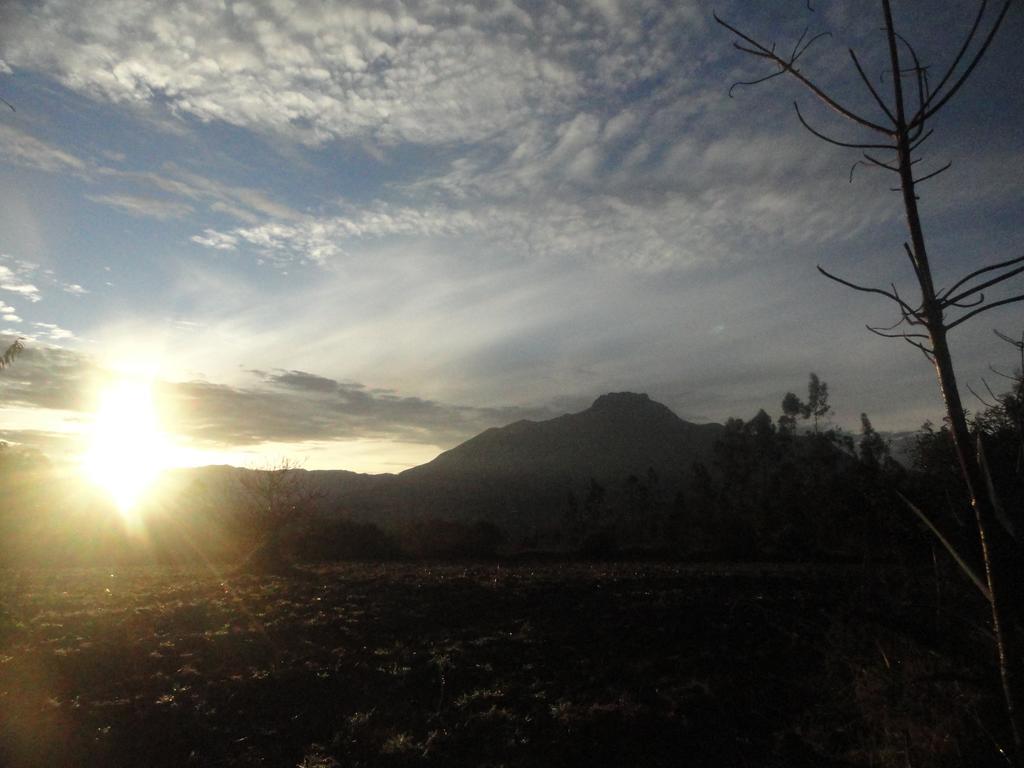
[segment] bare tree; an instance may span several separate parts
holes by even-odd
[[[987,310],[1024,300],[1024,294],[991,299],[984,292],[1024,272],[1024,255],[977,267],[942,289],[935,285],[918,204],[918,186],[949,169],[949,163],[931,172],[918,172],[916,152],[932,134],[930,122],[964,86],[989,48],[1013,1],[1005,0],[994,11],[982,0],[960,47],[936,81],[913,47],[894,22],[890,0],[880,0],[891,93],[884,97],[869,78],[854,48],[847,50],[857,75],[880,112],[873,120],[855,111],[821,86],[799,66],[801,57],[828,32],[808,38],[807,29],[787,55],[779,52],[775,43],[764,43],[715,15],[716,21],[736,36],[735,48],[770,65],[768,74],[731,86],[754,85],[781,76],[792,77],[829,108],[861,131],[864,137],[840,141],[810,125],[794,101],[797,119],[811,134],[832,145],[858,150],[862,154],[850,171],[861,165],[881,169],[896,176],[909,236],[902,248],[912,267],[919,291],[918,299],[902,296],[892,281],[887,287],[862,286],[817,267],[824,276],[853,290],[882,296],[893,302],[899,318],[889,326],[867,326],[879,336],[900,338],[922,351],[934,367],[944,401],[961,471],[974,511],[985,575],[982,591],[990,602],[1002,686],[1018,763],[1022,759],[1021,728],[1015,702],[1014,677],[1020,662],[1007,594],[1005,558],[1011,557],[1012,543],[996,521],[994,500],[990,497],[982,465],[971,438],[947,338],[950,331]]]
[[[249,555],[243,568],[268,572],[286,572],[292,569],[283,548],[283,535],[288,528],[306,521],[314,512],[322,494],[310,484],[308,474],[296,463],[286,458],[266,468],[246,471],[240,477],[243,498],[245,521],[251,528],[257,542],[256,547]]]

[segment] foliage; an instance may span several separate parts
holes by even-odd
[[[780,428],[791,432],[795,430],[797,416],[805,420],[813,418],[813,430],[816,434],[819,430],[819,420],[827,416],[832,409],[828,402],[828,385],[820,380],[816,373],[811,372],[809,378],[807,403],[801,401],[797,395],[788,391],[782,402],[782,408],[783,412],[779,419]]]
[[[244,494],[243,515],[257,542],[256,548],[251,552],[243,567],[269,571],[286,570],[289,566],[287,558],[282,549],[284,532],[288,528],[306,523],[316,511],[316,503],[323,495],[311,485],[305,472],[292,461],[285,459],[268,468],[244,473],[240,476],[240,484]]]
[[[9,345],[0,356],[0,370],[4,369],[11,365],[16,357],[24,350],[23,339],[17,338],[14,342]]]
[[[705,558],[815,560],[899,560],[914,549],[907,520],[897,508],[893,489],[902,479],[903,469],[890,458],[888,446],[863,415],[863,433],[858,451],[850,437],[834,429],[798,434],[793,426],[796,418],[824,417],[829,411],[827,385],[812,374],[807,405],[791,392],[784,397],[778,429],[763,409],[750,420],[728,419],[710,465],[693,467],[680,546]]]

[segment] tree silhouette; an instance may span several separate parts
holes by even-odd
[[[779,419],[779,425],[783,432],[791,432],[795,430],[796,418],[799,417],[805,420],[813,418],[813,426],[815,435],[819,432],[819,420],[825,417],[832,409],[828,402],[829,393],[827,383],[821,381],[815,372],[809,374],[808,393],[808,399],[806,403],[800,400],[796,394],[789,392],[784,396],[782,403],[783,414]]]
[[[24,350],[23,339],[17,338],[4,352],[0,357],[0,370],[9,367],[17,356]]]
[[[250,470],[239,476],[243,494],[243,510],[245,519],[255,536],[257,545],[247,558],[243,568],[268,572],[286,572],[292,568],[283,549],[283,535],[287,528],[306,521],[314,512],[321,493],[311,486],[305,472],[293,461],[285,459],[264,469]]]
[[[874,167],[896,175],[910,239],[902,245],[916,278],[920,296],[915,300],[901,295],[892,281],[887,288],[859,285],[818,268],[824,276],[851,289],[885,297],[894,303],[899,318],[892,325],[867,327],[879,336],[902,339],[922,351],[934,367],[944,401],[962,477],[972,504],[986,574],[986,595],[990,602],[1003,691],[1018,762],[1022,759],[1021,727],[1015,701],[1014,678],[1020,660],[1003,580],[1010,569],[1004,562],[1013,548],[995,520],[994,503],[970,434],[948,343],[948,333],[968,320],[991,309],[1024,300],[1024,293],[990,300],[984,292],[1024,271],[1024,255],[980,266],[943,289],[935,285],[918,204],[920,185],[949,169],[949,164],[929,172],[918,172],[916,152],[933,131],[929,123],[962,88],[984,56],[1014,0],[1004,0],[992,16],[987,0],[982,0],[971,25],[952,61],[935,81],[908,38],[897,29],[889,0],[880,0],[892,92],[885,99],[865,72],[855,50],[848,51],[857,74],[882,116],[873,120],[850,109],[797,65],[806,51],[829,33],[807,37],[806,29],[787,57],[778,53],[775,43],[765,44],[715,15],[716,21],[738,38],[733,47],[772,66],[769,74],[731,86],[753,85],[781,76],[791,76],[834,112],[866,134],[855,140],[838,140],[811,126],[794,101],[798,121],[812,134],[827,143],[862,151],[851,172],[858,166]]]

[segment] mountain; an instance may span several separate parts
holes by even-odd
[[[669,502],[684,483],[685,474],[694,461],[708,458],[722,427],[716,424],[697,425],[682,420],[667,407],[642,394],[624,392],[602,395],[585,411],[542,421],[521,420],[503,427],[490,429],[441,454],[432,461],[397,474],[366,475],[342,470],[308,471],[309,483],[321,492],[324,512],[392,526],[418,518],[444,518],[464,521],[487,520],[516,533],[547,524],[565,511],[571,497],[582,505],[594,481],[613,495],[630,480],[656,485],[659,496]],[[186,488],[185,474],[193,478],[206,495],[221,498],[239,488],[239,473],[251,471],[225,467],[178,471],[178,487]]]
[[[716,424],[697,425],[682,420],[668,408],[643,394],[625,392],[602,395],[587,410],[544,421],[519,421],[504,427],[489,429],[423,465],[402,472],[396,479],[397,490],[407,513],[465,519],[484,518],[513,529],[538,524],[565,508],[571,493],[581,504],[592,480],[609,489],[622,485],[632,476],[649,483],[654,478],[662,494],[673,494],[682,486],[685,473],[695,460],[708,458],[722,427]]]
[[[491,477],[530,477],[607,478],[646,473],[651,466],[658,472],[673,472],[707,453],[722,428],[718,424],[695,425],[681,419],[665,406],[652,400],[645,394],[623,392],[602,395],[587,410],[539,422],[523,420],[501,428],[492,428],[440,455],[431,462],[405,471],[398,477],[407,482],[484,475]]]

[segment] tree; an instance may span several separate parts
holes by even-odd
[[[783,414],[779,419],[779,425],[782,432],[791,433],[795,430],[796,418],[799,417],[805,420],[813,418],[813,426],[815,435],[819,432],[819,420],[825,417],[832,409],[828,402],[829,393],[827,383],[821,381],[815,372],[809,374],[808,393],[808,399],[805,404],[796,394],[789,392],[784,396],[782,403]]]
[[[818,434],[819,419],[823,418],[831,411],[831,407],[828,403],[828,385],[820,381],[817,375],[813,371],[810,375],[808,390],[808,401],[806,405],[807,415],[805,418],[813,418],[814,422],[814,432]]]
[[[0,357],[0,370],[8,367],[12,364],[14,359],[24,350],[23,339],[17,338],[4,352]]]
[[[1004,575],[1010,570],[1003,562],[1012,548],[995,521],[995,511],[968,426],[948,342],[948,332],[987,310],[1024,300],[1024,293],[991,300],[984,292],[1024,271],[1024,256],[979,266],[941,290],[935,284],[919,208],[919,186],[949,168],[949,164],[930,172],[918,172],[916,152],[932,133],[930,122],[965,84],[989,48],[1013,1],[1004,0],[992,15],[987,0],[982,1],[958,52],[936,80],[919,58],[913,44],[897,30],[889,0],[880,0],[891,87],[890,98],[882,98],[852,47],[848,52],[859,78],[882,115],[874,120],[856,112],[823,88],[797,65],[805,52],[828,33],[807,37],[806,30],[786,57],[774,43],[764,44],[715,15],[715,20],[738,38],[733,47],[772,66],[768,74],[732,85],[754,85],[780,76],[791,76],[839,116],[866,133],[856,140],[837,140],[809,125],[795,102],[797,120],[816,137],[831,144],[862,151],[850,174],[859,165],[881,169],[896,176],[909,236],[902,248],[912,267],[919,294],[918,300],[903,297],[891,281],[888,288],[859,285],[831,274],[819,266],[817,270],[830,279],[856,291],[884,296],[896,306],[898,319],[894,325],[867,328],[879,336],[902,339],[923,352],[934,368],[945,405],[961,475],[974,512],[976,528],[986,573],[986,596],[990,603],[1002,686],[1018,763],[1024,758],[1014,687],[1019,658],[1005,592]]]
[[[782,404],[783,413],[779,419],[779,428],[782,433],[791,433],[795,431],[796,425],[796,418],[802,415],[803,405],[799,398],[795,393],[787,392],[783,399]]]
[[[861,423],[861,438],[859,442],[858,449],[861,462],[870,472],[875,473],[886,467],[890,460],[890,448],[887,442],[875,431],[871,422],[866,413],[861,413],[860,417]]]
[[[251,526],[257,543],[244,564],[245,569],[274,573],[291,571],[291,567],[283,547],[283,536],[288,528],[308,520],[315,511],[317,502],[323,495],[310,485],[308,476],[294,461],[284,459],[264,469],[249,470],[240,475],[240,483],[243,494],[243,513],[246,523]]]

